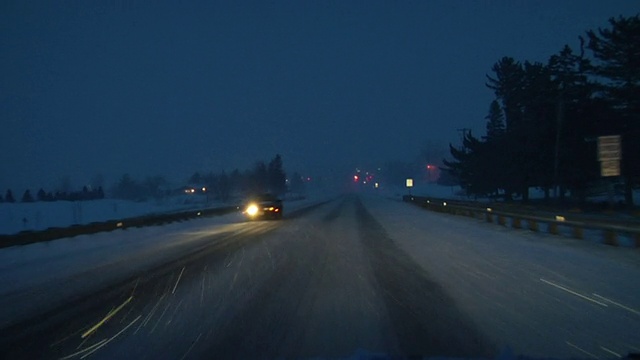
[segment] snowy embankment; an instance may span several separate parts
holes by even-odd
[[[155,201],[137,202],[125,200],[107,199],[88,201],[64,201],[20,203],[0,203],[0,234],[8,235],[18,233],[22,231],[37,231],[55,227],[66,227],[74,225],[80,225],[113,220],[119,220],[148,215],[169,213],[187,210],[223,207],[240,203],[240,200],[224,203],[217,201],[208,201],[205,196],[193,195],[171,197],[162,201]],[[299,195],[286,196],[284,201],[292,203],[299,200]],[[316,194],[310,194],[310,200],[317,199],[324,195]]]
[[[107,199],[88,201],[65,201],[21,203],[0,203],[0,234],[13,234],[28,230],[34,231],[43,230],[54,227],[67,227],[73,225],[124,219],[146,215],[172,212],[196,208],[224,206],[220,203],[193,201],[186,201],[182,198],[175,198],[162,202],[138,202],[123,200]]]
[[[398,199],[405,195],[409,194],[417,196],[431,197],[441,199],[472,200],[480,202],[493,201],[492,199],[481,197],[478,198],[466,196],[465,191],[459,186],[444,186],[433,183],[415,183],[414,187],[410,189],[405,187],[391,187],[384,189],[380,189],[385,196]],[[536,199],[543,199],[545,195],[543,190],[533,187],[529,189],[529,197],[531,200]],[[609,199],[606,194],[593,195],[588,197],[588,201],[595,203],[607,202]],[[636,189],[633,193],[634,204],[640,204],[640,189]],[[619,202],[625,201],[623,194],[618,194],[614,196],[614,201]]]

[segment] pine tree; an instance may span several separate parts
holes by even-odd
[[[495,180],[494,172],[503,170],[498,168],[494,162],[495,160],[487,149],[487,143],[475,138],[470,132],[464,136],[462,149],[458,149],[450,145],[450,152],[454,160],[450,161],[444,159],[445,170],[450,172],[451,175],[460,180],[460,184],[466,191],[468,195],[478,195],[483,196],[497,192],[498,184]]]
[[[510,57],[504,57],[492,66],[492,70],[496,77],[487,76],[488,81],[486,86],[494,91],[496,96],[502,103],[507,131],[511,128],[518,125],[522,118],[522,107],[523,95],[522,91],[524,80],[524,70],[521,64]]]
[[[29,202],[33,202],[34,200],[31,194],[30,195],[30,190],[25,190],[25,191],[22,198],[22,202],[25,203]]]
[[[44,191],[41,187],[37,193],[37,197],[38,201],[47,201],[47,195],[45,191]]]
[[[597,137],[601,131],[596,129],[603,124],[602,119],[607,119],[609,124],[616,122],[613,116],[603,114],[602,102],[595,100],[593,96],[598,90],[596,86],[588,80],[588,72],[591,67],[590,61],[584,56],[583,47],[585,42],[581,41],[580,53],[576,54],[567,44],[559,53],[550,57],[548,64],[551,74],[556,103],[556,112],[551,131],[554,145],[553,166],[554,171],[552,185],[561,187],[560,198],[563,199],[564,189],[569,189],[573,195],[582,201],[586,201],[586,190],[590,182],[598,177],[597,164],[594,158],[596,153],[593,143],[588,143],[584,139]]]
[[[281,156],[278,153],[270,162],[268,168],[268,179],[269,187],[270,191],[277,195],[283,195],[286,191],[286,175],[283,168],[283,164]]]
[[[99,186],[97,190],[97,199],[103,199],[105,198],[105,194],[103,189],[102,186]]]
[[[493,100],[490,106],[489,113],[485,118],[487,121],[486,129],[486,133],[485,140],[490,141],[496,139],[502,136],[505,131],[504,118],[502,110],[497,100]]]
[[[14,198],[11,190],[9,189],[8,189],[5,195],[5,201],[8,203],[15,203],[15,198]]]
[[[245,175],[248,185],[248,190],[250,194],[255,195],[266,193],[268,191],[269,183],[268,172],[267,165],[262,161],[257,161],[252,170],[246,172]]]
[[[618,19],[612,18],[608,21],[612,28],[586,32],[589,40],[588,46],[597,60],[593,72],[605,80],[600,86],[605,90],[606,98],[613,103],[616,111],[620,114],[622,121],[618,128],[609,128],[609,134],[602,135],[617,134],[622,135],[622,175],[626,178],[625,193],[625,199],[628,205],[633,205],[633,187],[640,185],[640,163],[637,156],[640,152],[640,124],[640,15],[627,18],[619,17]]]

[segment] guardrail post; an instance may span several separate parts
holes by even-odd
[[[550,234],[557,235],[559,234],[558,224],[554,222],[549,222],[548,225],[548,231]]]
[[[617,246],[617,241],[616,234],[613,230],[605,229],[604,232],[604,240],[605,244],[613,246]]]
[[[517,217],[513,217],[515,218],[512,218],[512,227],[516,229],[521,229],[522,227],[521,219]]]
[[[529,228],[531,231],[535,231],[535,232],[539,231],[539,226],[537,221],[535,220],[527,220]]]

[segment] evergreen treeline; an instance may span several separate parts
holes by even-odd
[[[609,19],[610,28],[588,31],[585,37],[580,37],[580,48],[576,51],[567,46],[544,63],[526,61],[522,63],[510,57],[504,57],[494,64],[491,75],[487,75],[487,87],[494,91],[496,99],[490,103],[486,121],[486,135],[479,138],[470,133],[465,134],[461,147],[450,146],[452,159],[444,162],[448,171],[457,178],[470,195],[501,196],[508,200],[519,194],[524,201],[528,201],[528,187],[543,188],[548,198],[556,188],[562,198],[567,190],[577,199],[584,200],[591,184],[600,178],[600,165],[597,158],[597,136],[622,135],[622,178],[624,182],[626,203],[632,204],[632,189],[640,184],[640,68],[640,17],[636,16],[627,18]]]
[[[281,196],[287,191],[286,174],[284,170],[281,156],[277,155],[268,163],[259,160],[252,168],[242,172],[237,169],[229,173],[223,171],[219,173],[211,172],[203,175],[198,172],[194,173],[188,180],[188,184],[194,188],[199,193],[203,192],[221,201],[228,201],[233,195],[245,195],[258,194],[270,192]],[[184,191],[184,189],[170,189],[168,183],[162,176],[150,177],[141,182],[135,180],[130,175],[124,174],[112,189],[111,194],[116,198],[135,200],[143,200],[151,198],[159,198],[177,192]]]
[[[25,190],[21,199],[21,202],[35,202],[37,201],[42,202],[65,201],[86,201],[90,200],[103,199],[105,196],[102,186],[95,189],[90,189],[85,185],[81,191],[69,192],[61,191],[51,192],[47,192],[41,187],[34,198],[30,190]],[[0,202],[15,203],[16,201],[12,191],[8,189],[5,194],[4,197],[0,196]]]

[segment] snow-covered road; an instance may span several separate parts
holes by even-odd
[[[631,351],[640,352],[640,306],[640,254],[637,249],[619,248],[523,230],[510,229],[472,219],[431,212],[404,203],[371,197],[364,200],[367,207],[399,246],[454,298],[457,304],[472,317],[482,332],[494,341],[499,348],[511,347],[516,353],[539,357],[590,357],[609,358],[617,354],[625,355]]]
[[[283,221],[245,222],[232,215],[164,226],[74,238],[0,251],[0,286],[3,290],[0,338],[0,353],[12,358],[207,358],[344,357],[362,353],[459,357],[493,357],[509,348],[516,354],[539,357],[588,357],[609,358],[640,350],[640,262],[637,250],[616,248],[494,226],[477,220],[429,212],[402,202],[379,197],[350,195],[294,214]]]

